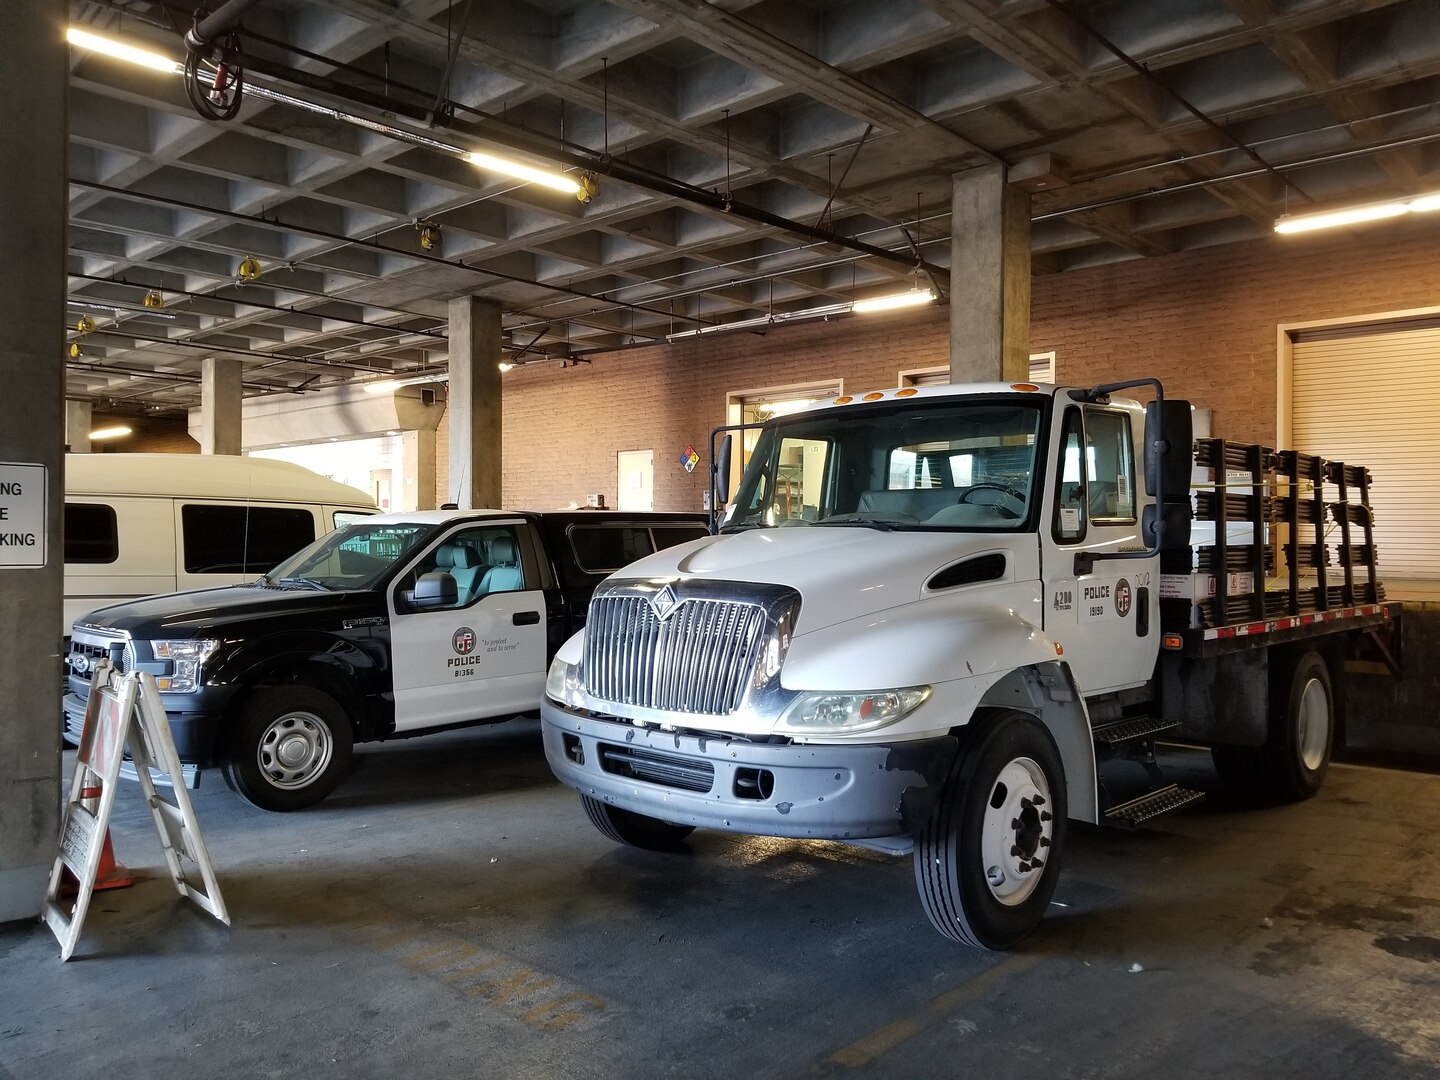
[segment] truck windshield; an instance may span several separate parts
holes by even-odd
[[[1017,531],[1029,520],[1043,412],[1048,397],[1028,396],[964,401],[919,399],[872,408],[831,408],[777,420],[762,431],[721,531],[784,526],[853,526],[886,529],[939,529],[973,531]]]
[[[343,591],[372,589],[395,564],[404,559],[436,531],[437,525],[417,523],[355,523],[329,533],[278,566],[262,579],[268,585]]]

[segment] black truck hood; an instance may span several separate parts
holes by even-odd
[[[300,589],[282,589],[239,585],[164,594],[101,608],[78,620],[77,626],[89,625],[128,632],[134,638],[194,637],[209,629],[239,630],[247,624],[264,623],[267,629],[286,627],[292,621],[297,629],[350,614],[366,617],[385,614],[379,592],[325,592]]]

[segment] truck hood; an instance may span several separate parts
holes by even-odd
[[[778,584],[795,588],[802,596],[798,634],[915,601],[934,572],[971,556],[992,552],[1015,552],[1018,545],[1035,543],[1034,535],[904,531],[884,532],[860,526],[774,528],[717,536],[657,552],[617,573],[616,578],[687,580],[694,579]],[[1014,580],[1015,556],[1011,555],[1004,580]]]
[[[268,588],[240,585],[193,590],[154,596],[101,608],[77,620],[77,626],[87,625],[124,631],[136,638],[190,637],[205,631],[261,621],[309,620],[330,613],[365,607],[366,594]]]

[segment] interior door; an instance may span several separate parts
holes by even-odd
[[[1046,633],[1058,642],[1082,692],[1087,695],[1142,683],[1152,675],[1158,640],[1158,593],[1153,580],[1158,559],[1095,559],[1088,568],[1077,566],[1076,554],[1142,550],[1135,450],[1140,443],[1143,412],[1076,404],[1065,407],[1061,417],[1049,525],[1042,528],[1049,591],[1044,604]]]
[[[392,663],[396,731],[417,730],[483,718],[504,717],[537,708],[543,692],[546,669],[545,607],[537,570],[520,541],[520,530],[531,527],[523,521],[483,522],[454,529],[435,542],[398,578],[390,593]],[[422,573],[447,573],[457,582],[457,603],[443,609],[415,610],[404,597]]]
[[[624,511],[653,511],[653,450],[619,451],[617,455],[618,479],[618,509]]]

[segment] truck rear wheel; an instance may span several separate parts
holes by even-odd
[[[1057,884],[1065,835],[1067,806],[1064,774],[1059,753],[1047,729],[1034,717],[1012,710],[980,710],[966,731],[964,740],[931,814],[917,837],[914,860],[917,888],[926,914],[937,930],[948,938],[977,947],[1000,950],[1014,946],[1041,922]]]
[[[1323,657],[1317,651],[1307,651],[1297,656],[1287,672],[1283,667],[1271,683],[1268,739],[1264,746],[1254,748],[1218,746],[1211,751],[1219,774],[1229,784],[1246,792],[1281,802],[1300,801],[1312,797],[1322,787],[1333,743],[1336,716],[1331,675]]]
[[[601,833],[615,842],[648,850],[671,851],[679,849],[683,840],[694,831],[694,827],[674,824],[607,804],[591,797],[582,795],[581,800],[588,818]]]
[[[242,704],[221,768],[228,785],[253,805],[269,811],[289,811],[307,808],[323,800],[343,779],[350,768],[353,740],[350,722],[342,707],[331,696],[310,687],[291,685],[259,688]]]

